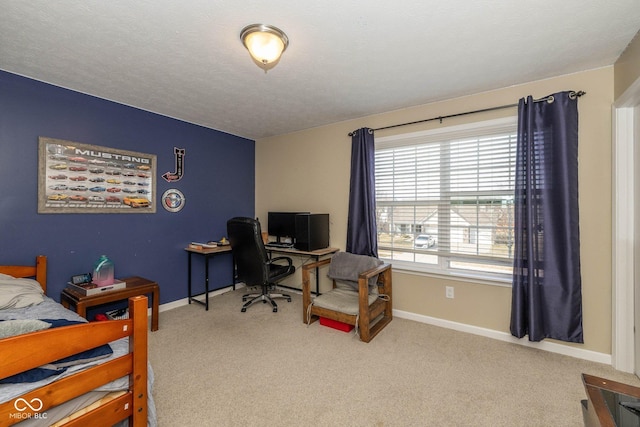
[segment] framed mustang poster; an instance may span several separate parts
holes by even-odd
[[[39,137],[38,205],[38,213],[156,213],[155,193],[156,189],[156,167],[157,159],[155,155],[115,149],[44,137]]]

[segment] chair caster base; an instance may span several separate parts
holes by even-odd
[[[276,313],[278,312],[278,308],[274,298],[281,298],[286,299],[287,302],[291,303],[292,299],[290,295],[277,293],[272,294],[268,293],[264,288],[262,294],[246,294],[242,296],[242,300],[245,304],[241,307],[241,312],[246,312],[248,308],[260,301],[264,304],[271,303],[272,307],[272,312]]]

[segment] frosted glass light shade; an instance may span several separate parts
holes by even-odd
[[[243,43],[258,66],[262,68],[266,71],[276,65],[284,51],[288,45],[288,37],[279,29],[275,27],[262,24],[254,24],[244,28],[241,33],[240,37]]]

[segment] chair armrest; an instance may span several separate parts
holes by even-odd
[[[310,271],[320,267],[325,266],[329,264],[332,258],[327,258],[318,261],[303,265],[301,269],[302,271],[302,283],[303,303],[310,302]]]
[[[268,261],[268,264],[273,264],[275,261],[286,260],[289,266],[293,265],[292,264],[292,259],[288,257],[280,256],[282,257],[277,257],[273,258]]]
[[[315,262],[303,265],[302,268],[303,272],[305,270],[307,271],[327,265],[331,262],[331,258],[326,258]]]
[[[391,264],[387,263],[385,264],[381,264],[380,266],[372,268],[372,269],[364,271],[359,274],[359,278],[363,278],[368,280],[368,279],[380,274],[387,270],[391,269]]]
[[[361,307],[363,308],[367,306],[366,298],[369,292],[369,279],[377,275],[377,285],[379,290],[380,290],[390,298],[392,291],[392,281],[391,272],[392,264],[386,263],[379,266],[363,272],[358,275],[358,290]]]

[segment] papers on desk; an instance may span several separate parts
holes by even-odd
[[[216,248],[218,244],[214,243],[204,243],[196,242],[192,242],[188,245],[190,249],[205,249]]]

